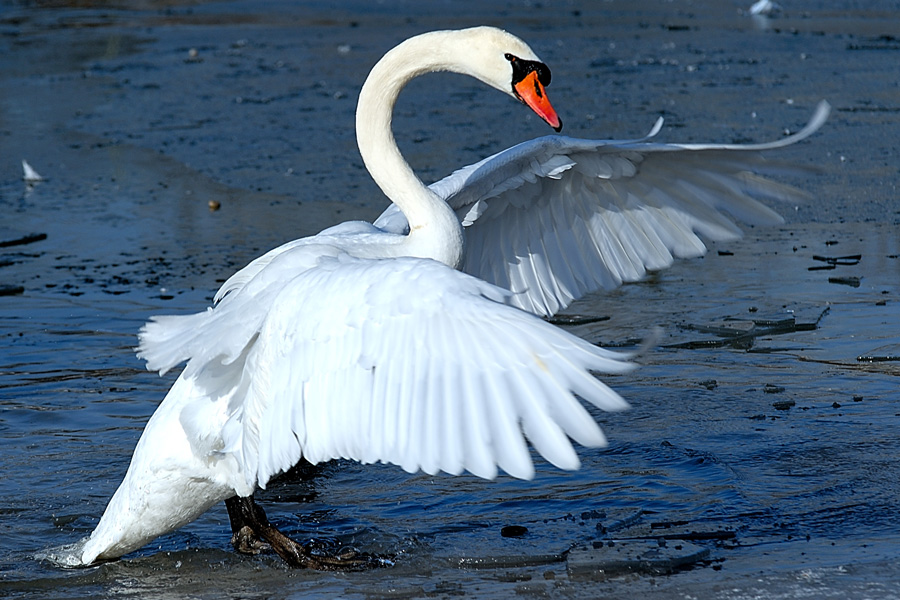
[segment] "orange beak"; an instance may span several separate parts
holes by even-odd
[[[532,71],[520,81],[514,85],[514,90],[515,94],[519,99],[533,110],[537,115],[551,126],[557,132],[561,130],[562,126],[561,121],[546,94],[544,87],[539,81],[537,71]]]

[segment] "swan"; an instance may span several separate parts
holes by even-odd
[[[601,349],[542,320],[592,289],[610,288],[706,250],[697,233],[714,240],[735,238],[740,232],[721,209],[750,222],[778,222],[779,216],[756,198],[795,199],[800,192],[752,173],[766,165],[757,153],[797,142],[819,128],[828,114],[824,104],[803,131],[774,143],[754,145],[665,145],[644,139],[609,143],[552,136],[517,145],[427,187],[416,176],[398,151],[391,129],[392,109],[400,91],[411,78],[437,70],[467,74],[521,101],[558,132],[562,123],[545,94],[551,71],[522,40],[498,28],[478,27],[421,34],[393,48],[373,67],[360,92],[356,121],[359,150],[370,174],[393,204],[375,223],[347,222],[273,249],[227,279],[206,311],[193,315],[155,317],[141,329],[138,353],[149,369],[163,373],[185,362],[183,371],[145,427],[126,474],[90,537],[77,544],[70,563],[85,565],[122,556],[194,520],[216,503],[226,501],[237,550],[253,552],[266,542],[293,566],[348,569],[366,562],[359,554],[322,557],[280,534],[253,500],[253,492],[303,459],[313,463],[339,458],[395,464],[410,472],[472,474],[492,480],[500,470],[525,480],[535,475],[528,442],[548,461],[561,469],[578,469],[579,459],[569,438],[586,447],[604,447],[607,438],[576,396],[605,412],[624,410],[628,403],[590,372],[625,373],[634,368],[633,355]]]

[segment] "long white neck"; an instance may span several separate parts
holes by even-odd
[[[399,93],[410,80],[424,73],[445,70],[465,73],[465,67],[456,63],[453,56],[450,32],[435,32],[410,39],[391,50],[375,65],[361,89],[356,116],[357,141],[364,163],[374,180],[389,199],[397,204],[408,220],[410,231],[406,244],[409,255],[435,259],[455,268],[460,266],[463,250],[463,235],[461,225],[456,215],[446,203],[422,183],[401,155],[391,129],[393,109]]]

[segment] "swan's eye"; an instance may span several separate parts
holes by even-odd
[[[504,56],[511,64],[513,71],[513,78],[512,83],[514,87],[532,72],[536,72],[538,80],[545,87],[549,85],[551,80],[551,73],[549,67],[543,63],[536,61],[521,59],[507,52]]]

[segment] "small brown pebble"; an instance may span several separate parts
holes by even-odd
[[[209,200],[208,205],[210,211],[216,211],[220,209],[221,208],[221,204],[219,201],[215,200]]]

